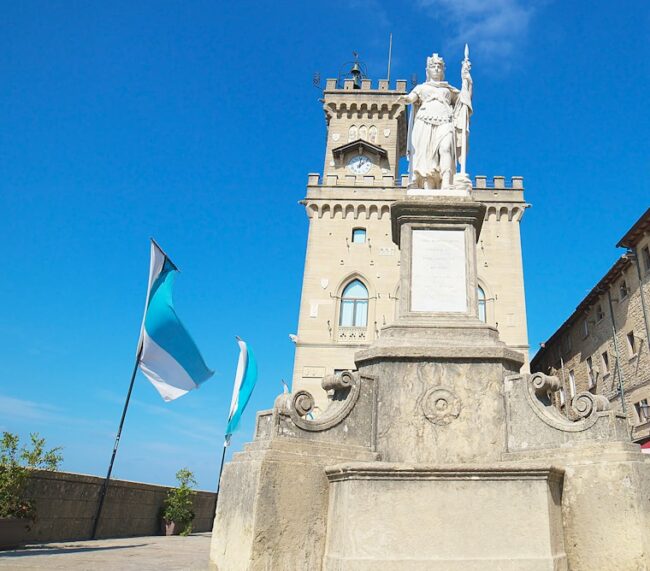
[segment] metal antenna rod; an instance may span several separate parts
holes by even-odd
[[[392,33],[390,33],[389,38],[389,45],[388,60],[387,79],[389,83],[390,81],[391,66],[392,54]]]

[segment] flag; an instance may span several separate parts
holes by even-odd
[[[231,436],[237,427],[243,412],[250,398],[257,379],[257,363],[251,350],[243,340],[237,337],[237,342],[240,348],[240,352],[233,390],[231,404],[226,431],[226,437],[225,446],[229,445]]]
[[[189,334],[178,318],[173,305],[172,294],[174,280],[178,272],[177,268],[152,238],[149,281],[147,299],[139,343],[139,368],[154,386],[165,401],[171,401],[196,388],[213,375],[212,371],[207,367],[197,347]]]

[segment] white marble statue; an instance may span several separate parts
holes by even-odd
[[[461,71],[462,84],[461,91],[444,81],[445,64],[443,59],[436,53],[427,59],[426,82],[418,85],[407,95],[401,96],[396,101],[412,105],[409,121],[408,144],[407,156],[409,160],[410,180],[410,187],[425,189],[443,189],[455,186],[467,186],[469,180],[465,171],[469,125],[469,118],[472,112],[472,79],[470,74],[471,64],[468,57],[467,45]],[[460,164],[460,171],[456,172],[456,163]]]

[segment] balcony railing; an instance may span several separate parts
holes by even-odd
[[[361,343],[359,344],[367,343],[368,336],[367,333],[367,327],[342,327],[342,326],[338,328],[337,338],[339,342],[350,343]]]

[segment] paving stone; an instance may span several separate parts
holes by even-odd
[[[84,570],[101,571],[105,570],[136,571],[161,570],[206,571],[208,567],[208,560],[210,541],[210,533],[198,533],[185,537],[175,536],[171,537],[153,536],[39,544],[30,545],[18,550],[0,552],[0,569],[33,570],[55,570],[78,571]]]

